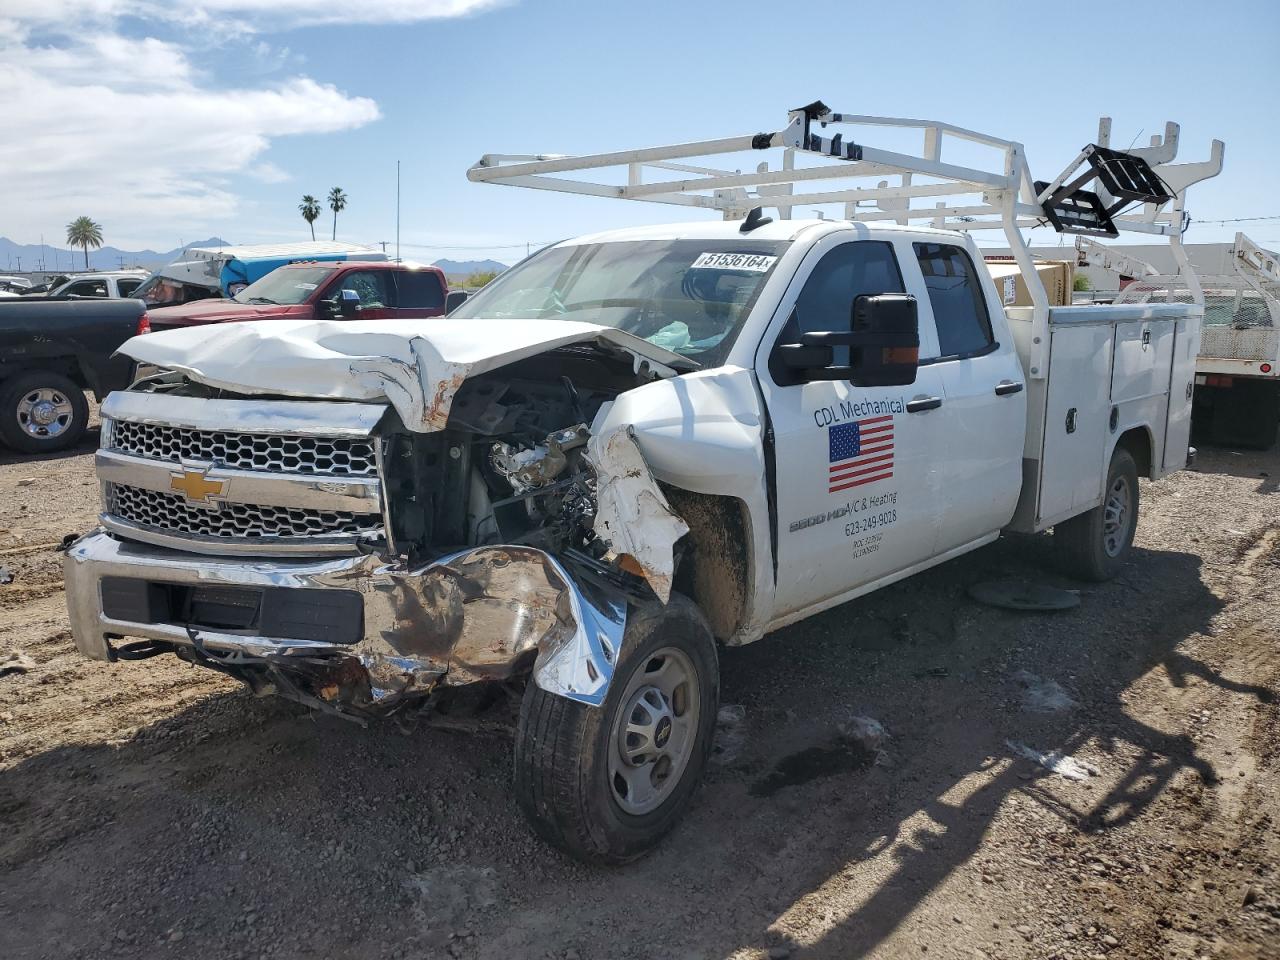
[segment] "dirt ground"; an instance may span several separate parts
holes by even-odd
[[[1055,573],[1051,537],[1015,538],[722,656],[724,704],[714,768],[687,819],[655,854],[625,869],[588,869],[542,846],[524,826],[510,793],[510,736],[387,723],[364,728],[244,693],[231,681],[167,657],[107,666],[77,656],[67,627],[57,542],[94,526],[93,435],[79,451],[39,461],[0,455],[0,561],[14,576],[0,591],[0,956],[7,958],[559,958],[943,957],[948,958],[1280,958],[1280,455],[1205,449],[1195,470],[1147,485],[1134,558],[1116,582],[1078,585]],[[1080,590],[1080,607],[1058,614],[1017,614],[981,606],[966,596],[972,582],[1014,575]],[[1026,759],[1021,747],[1071,756],[1085,772],[1075,781]]]

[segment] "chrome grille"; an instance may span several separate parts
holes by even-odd
[[[128,454],[180,463],[184,460],[214,462],[236,469],[356,477],[377,476],[373,441],[366,438],[293,436],[200,430],[115,419],[110,428],[109,448]]]
[[[108,514],[154,530],[186,536],[202,536],[243,540],[295,539],[317,537],[353,537],[381,529],[381,515],[234,503],[218,503],[212,508],[193,507],[181,496],[120,484],[108,484],[106,494]]]

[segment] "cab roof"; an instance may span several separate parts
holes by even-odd
[[[435,265],[428,265],[407,261],[399,261],[329,260],[318,261],[314,260],[303,260],[289,263],[277,268],[282,270],[319,267],[326,268],[357,267],[362,270],[430,271],[443,274],[441,268]]]

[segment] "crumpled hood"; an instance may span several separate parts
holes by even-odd
[[[239,393],[305,398],[390,402],[408,428],[421,433],[444,429],[453,397],[464,381],[472,376],[554,348],[577,343],[595,343],[620,348],[636,358],[667,366],[684,363],[680,356],[620,330],[583,322],[541,319],[459,319],[440,318],[351,321],[288,319],[200,327],[142,335],[128,340],[119,351],[140,362],[182,372],[194,381]]]

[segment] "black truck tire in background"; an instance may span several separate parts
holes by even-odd
[[[16,451],[35,454],[59,451],[71,447],[81,440],[88,425],[89,407],[83,389],[64,374],[51,371],[34,371],[19,374],[0,382],[0,442]]]
[[[1053,538],[1068,573],[1078,579],[1099,582],[1111,579],[1119,573],[1128,557],[1136,529],[1139,507],[1138,471],[1132,455],[1122,447],[1117,447],[1112,456],[1101,505],[1055,526]]]
[[[631,607],[617,666],[604,703],[596,708],[543,690],[531,679],[524,694],[514,753],[514,787],[519,804],[538,836],[579,860],[618,865],[635,859],[649,851],[679,820],[698,785],[711,750],[718,707],[719,685],[716,644],[704,617],[691,599],[673,593],[669,603]],[[632,749],[632,760],[639,760],[649,740],[642,734],[629,732],[644,727],[654,731],[652,768],[661,785],[649,799],[649,808],[629,810],[619,797],[618,746]],[[662,749],[676,742],[672,724],[678,724],[683,708],[687,734],[678,764],[668,768],[669,780],[661,778]],[[663,697],[655,693],[668,669],[685,678],[673,697]],[[646,764],[631,763],[625,773],[633,776],[651,768]]]

